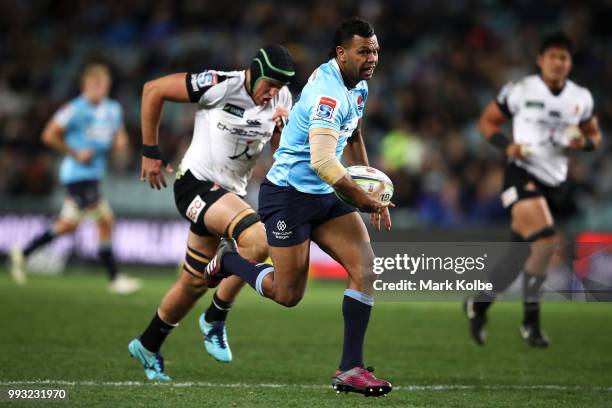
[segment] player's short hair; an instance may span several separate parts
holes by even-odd
[[[357,35],[364,38],[368,38],[374,36],[374,29],[370,23],[358,17],[352,17],[344,20],[334,34],[332,47],[329,53],[330,58],[336,58],[336,46],[344,46],[348,41],[352,40],[353,36]]]
[[[539,49],[539,54],[543,54],[547,49],[552,48],[562,48],[567,50],[570,54],[573,54],[573,42],[565,33],[561,32],[555,32],[547,35],[542,38]]]
[[[83,85],[86,79],[90,77],[106,77],[109,81],[113,79],[112,78],[111,72],[107,65],[100,63],[91,63],[86,65],[82,72],[80,79],[81,86]]]

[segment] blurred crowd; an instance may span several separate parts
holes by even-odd
[[[175,1],[115,0],[27,0],[0,4],[0,196],[28,195],[47,196],[56,186],[57,157],[40,143],[41,130],[57,108],[79,93],[78,76],[84,64],[91,61],[108,62],[114,74],[112,96],[122,103],[133,152],[127,159],[111,160],[111,172],[138,179],[140,135],[140,94],[145,81],[165,74],[210,68],[232,70],[247,66],[260,45],[279,42],[288,46],[297,63],[297,79],[290,87],[295,97],[314,68],[327,59],[333,32],[342,18],[357,14],[373,23],[381,46],[379,66],[371,83],[364,124],[370,162],[392,176],[396,189],[394,200],[399,208],[410,208],[423,223],[447,226],[486,224],[507,219],[498,199],[503,175],[503,158],[482,140],[477,128],[478,114],[506,81],[536,72],[535,57],[540,35],[561,28],[575,40],[576,51],[571,78],[592,91],[605,140],[612,123],[612,91],[608,78],[612,78],[612,1],[591,2],[551,0],[482,1],[426,0],[297,1],[285,2],[268,0],[225,2],[202,0]],[[566,216],[574,215],[584,203],[607,200],[612,194],[612,159],[608,142],[595,155],[577,154],[571,162]],[[166,104],[160,136],[162,150],[177,163],[191,138],[194,108],[188,105]],[[254,173],[254,184],[263,178],[268,160],[263,160]]]

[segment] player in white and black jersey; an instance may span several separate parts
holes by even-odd
[[[143,91],[141,116],[143,137],[142,180],[149,182],[151,188],[160,189],[167,186],[161,169],[171,172],[172,168],[164,162],[158,147],[158,130],[162,107],[165,101],[198,103],[192,141],[178,169],[174,186],[175,203],[181,215],[191,223],[183,271],[177,282],[165,295],[157,312],[144,332],[128,346],[131,355],[143,365],[148,379],[168,381],[159,350],[167,335],[188,312],[207,289],[216,287],[220,281],[207,278],[204,272],[218,245],[221,237],[231,237],[237,241],[241,254],[253,262],[263,262],[268,256],[265,232],[259,217],[243,199],[252,169],[265,144],[272,140],[272,148],[278,145],[280,134],[292,104],[292,98],[287,86],[294,76],[294,63],[286,47],[276,45],[260,48],[248,70],[227,72],[211,70],[174,74],[146,83]],[[214,295],[210,307],[198,318],[206,350],[216,359],[223,362],[231,362],[232,356],[228,343],[225,324],[227,314],[244,283],[239,277],[233,277],[223,281]]]
[[[560,200],[564,200],[564,189],[568,168],[568,153],[577,150],[593,151],[601,142],[601,134],[594,111],[593,99],[589,90],[567,79],[572,66],[572,44],[570,39],[562,33],[555,33],[543,38],[537,60],[540,74],[526,77],[519,81],[510,83],[503,87],[496,99],[488,104],[480,118],[479,126],[482,133],[488,141],[503,150],[507,158],[504,183],[501,197],[503,205],[511,212],[512,241],[518,243],[530,243],[513,245],[513,251],[491,272],[490,281],[493,285],[493,292],[481,292],[473,298],[468,298],[464,305],[470,324],[470,334],[477,344],[484,345],[485,335],[486,312],[498,294],[507,289],[522,271],[524,279],[524,317],[519,331],[528,344],[535,347],[547,347],[550,341],[540,328],[540,307],[541,287],[545,279],[547,266],[553,251],[556,236],[554,216]],[[512,119],[512,139],[505,136],[500,127],[507,119]]]

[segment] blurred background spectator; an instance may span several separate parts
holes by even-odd
[[[28,0],[0,4],[0,211],[34,211],[53,212],[58,158],[41,145],[40,134],[46,121],[60,105],[78,93],[78,71],[90,60],[105,61],[113,68],[114,80],[112,95],[122,103],[133,152],[131,157],[112,160],[107,193],[118,215],[143,214],[142,197],[150,195],[148,215],[175,216],[172,199],[149,191],[139,182],[140,154],[140,92],[146,80],[170,73],[208,68],[232,70],[246,67],[259,46],[273,42],[287,45],[296,59],[298,76],[291,89],[295,97],[315,67],[325,61],[334,29],[343,17],[357,14],[373,22],[381,45],[380,63],[371,85],[364,125],[371,164],[387,172],[395,182],[395,225],[457,227],[508,223],[499,201],[503,164],[502,157],[482,140],[476,124],[480,111],[506,81],[536,72],[534,60],[541,34],[562,28],[577,42],[572,79],[592,90],[604,136],[604,148],[594,154],[580,154],[571,162],[568,205],[562,210],[583,228],[611,228],[612,160],[606,136],[612,124],[611,78],[612,74],[612,1],[591,2],[554,0],[505,2],[500,0],[476,1],[437,0],[399,1],[244,1],[230,3],[202,0],[176,1],[113,0],[103,1]],[[173,104],[166,107],[159,140],[165,154],[177,165],[191,137],[195,106]],[[270,159],[266,156],[255,171],[249,197],[252,202]]]

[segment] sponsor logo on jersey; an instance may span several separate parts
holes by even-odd
[[[230,114],[241,118],[244,116],[245,110],[245,109],[232,104],[227,103],[222,109],[226,112]]]
[[[110,143],[112,140],[115,133],[115,128],[106,123],[95,123],[85,130],[86,139],[103,143]]]
[[[202,200],[200,196],[196,194],[196,196],[192,201],[188,207],[185,214],[188,219],[195,223],[197,223],[198,218],[200,214],[205,207],[206,206],[206,202]]]
[[[244,156],[245,160],[250,160],[259,152],[250,152],[250,144],[252,144],[248,142],[240,147],[243,149],[241,152],[236,151],[239,149],[238,144],[236,145],[235,154],[231,156],[227,157],[232,160],[236,160],[241,159],[242,156]]]
[[[548,112],[550,117],[557,118],[561,118],[561,112],[554,110],[552,110]]]
[[[249,138],[261,138],[269,136],[271,137],[273,133],[264,131],[252,130],[248,130],[240,128],[231,128],[224,124],[218,121],[217,128],[222,131],[228,132],[233,135],[243,136]]]
[[[262,151],[267,141],[262,139],[250,140],[238,139],[235,144],[233,156],[228,156],[229,159],[234,160],[244,160],[248,161],[254,158],[257,158]]]
[[[314,115],[313,119],[318,119],[333,120],[337,111],[339,103],[336,99],[326,96],[319,96]]]
[[[257,119],[247,119],[246,121],[248,126],[251,126],[258,127],[262,125],[261,121]]]
[[[545,105],[545,103],[541,101],[533,100],[527,100],[525,103],[525,107],[527,108],[544,109]]]
[[[205,71],[198,74],[192,74],[190,80],[192,87],[193,91],[197,92],[203,88],[212,86],[218,83],[218,77],[216,72],[212,71]]]
[[[279,220],[276,225],[276,230],[272,232],[275,238],[279,240],[285,240],[290,238],[292,234],[293,231],[286,231],[287,226],[285,221],[283,220]]]
[[[505,190],[501,195],[501,200],[504,207],[507,208],[509,207],[518,200],[518,192],[515,186],[513,186]]]
[[[197,80],[198,86],[201,88],[209,86],[211,86],[217,83],[217,77],[216,73],[210,71],[206,71],[199,74],[198,73]]]
[[[342,134],[346,134],[347,137],[352,137],[353,132],[354,132],[358,125],[360,117],[358,116],[354,116],[345,124],[340,127],[340,131]]]
[[[360,93],[357,98],[357,107],[358,111],[363,111],[364,107],[364,98],[362,94]]]

